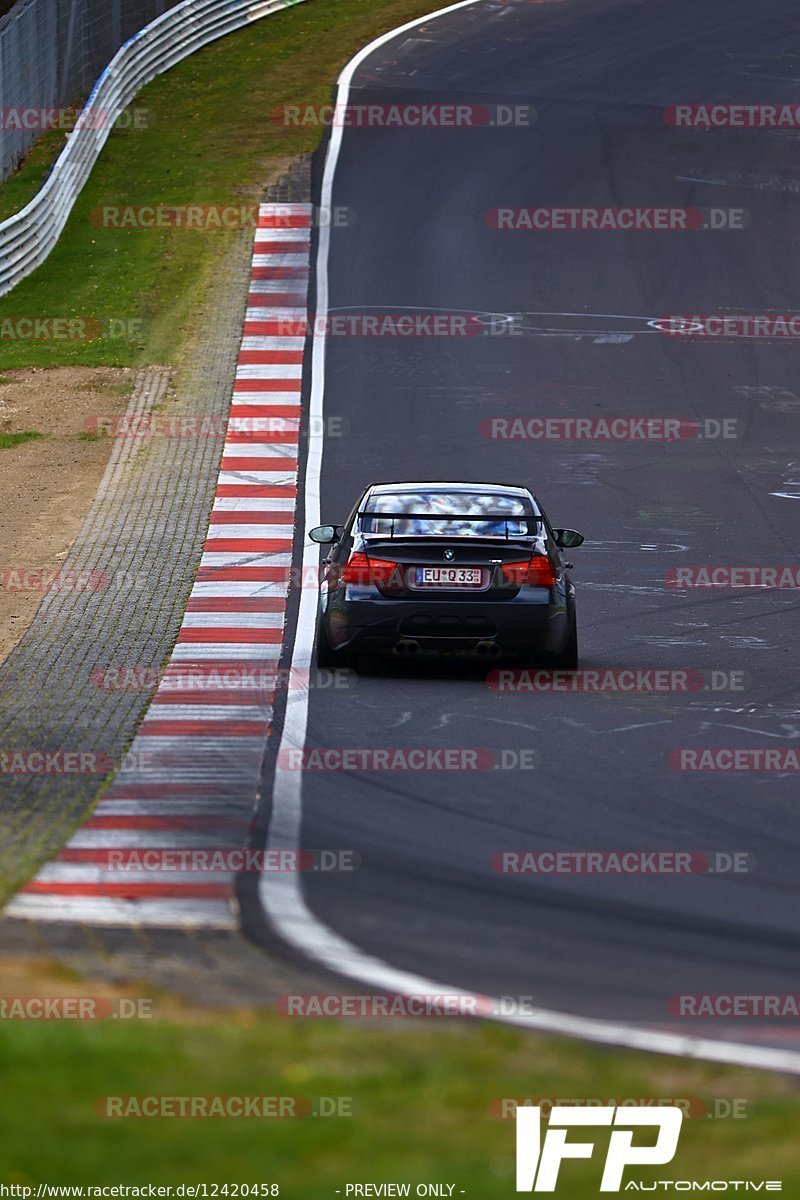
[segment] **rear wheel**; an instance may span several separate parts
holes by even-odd
[[[355,670],[356,664],[356,659],[352,652],[346,649],[340,650],[334,650],[328,639],[323,620],[320,618],[315,643],[315,658],[316,666],[321,670],[330,670],[350,668]]]
[[[577,627],[577,615],[574,614],[568,638],[563,650],[554,660],[555,668],[563,670],[577,670],[579,663],[578,632]]]

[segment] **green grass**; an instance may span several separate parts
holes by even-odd
[[[35,431],[24,431],[13,433],[0,433],[0,449],[10,449],[30,441],[37,440],[43,437],[42,433]]]
[[[525,1035],[496,1026],[407,1022],[404,1026],[290,1019],[265,1012],[238,1018],[194,1013],[188,1019],[84,1023],[0,1022],[0,1056],[5,1068],[0,1110],[4,1144],[0,1180],[28,1184],[43,1179],[59,1183],[278,1182],[284,1195],[323,1200],[348,1181],[453,1182],[473,1200],[496,1200],[513,1194],[514,1122],[492,1116],[492,1103],[502,1097],[656,1097],[747,1098],[746,1120],[685,1120],[678,1155],[671,1166],[632,1173],[634,1178],[784,1178],[785,1195],[799,1194],[800,1162],[796,1154],[797,1106],[789,1082],[772,1076],[597,1049]],[[108,1119],[97,1112],[101,1096],[345,1096],[354,1115],[323,1119]],[[561,1194],[580,1200],[598,1195],[598,1162],[566,1163]],[[603,1152],[605,1135],[598,1130],[596,1160]]]
[[[100,321],[104,335],[82,340],[0,341],[0,366],[110,365],[175,364],[194,330],[195,310],[233,238],[248,235],[227,231],[200,232],[179,229],[103,228],[93,223],[92,212],[107,206],[176,205],[251,205],[260,199],[271,162],[313,149],[320,139],[319,127],[285,127],[272,120],[273,111],[282,104],[321,104],[328,101],[337,72],[358,48],[380,32],[436,7],[436,0],[310,0],[211,44],[147,86],[134,103],[148,113],[148,128],[114,130],[56,248],[43,266],[0,301],[0,319],[20,317],[76,317]],[[0,190],[0,219],[16,211],[36,193],[63,137],[57,133],[43,137],[23,167]],[[109,321],[141,320],[143,335],[108,337]]]

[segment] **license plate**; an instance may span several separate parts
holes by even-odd
[[[482,570],[478,568],[433,567],[416,568],[416,586],[455,586],[478,587],[482,586]]]

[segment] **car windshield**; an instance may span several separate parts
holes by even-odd
[[[510,495],[437,491],[382,493],[370,495],[363,513],[388,514],[384,517],[367,515],[360,516],[360,530],[366,535],[384,536],[515,537],[529,537],[528,516],[534,516],[531,506],[521,498]],[[472,515],[494,519],[469,520],[464,518]]]

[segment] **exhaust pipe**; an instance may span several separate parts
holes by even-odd
[[[501,649],[497,642],[492,640],[483,640],[478,642],[475,648],[478,655],[485,657],[498,657],[501,653]]]
[[[393,646],[393,654],[400,656],[413,656],[420,652],[421,646],[419,642],[413,639],[403,639]]]

